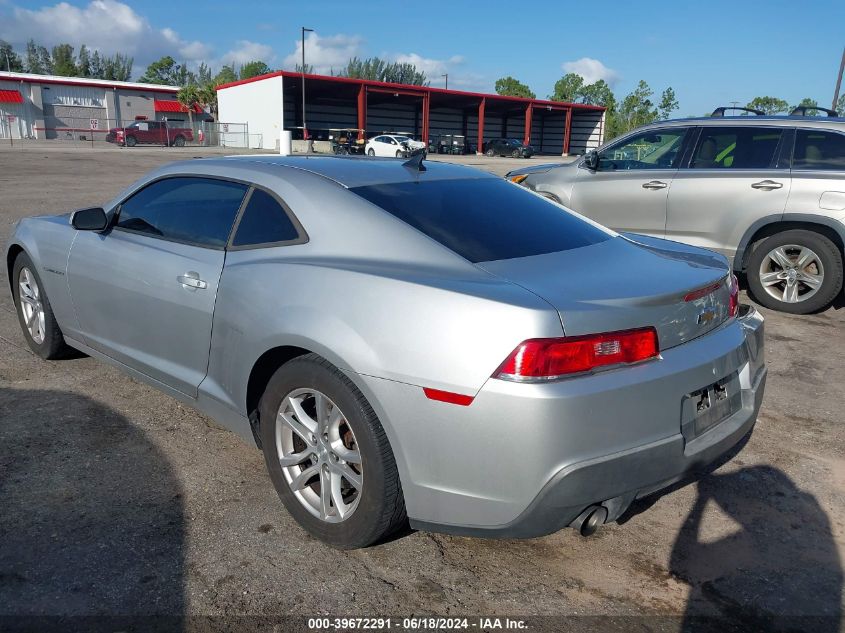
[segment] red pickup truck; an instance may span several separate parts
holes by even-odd
[[[191,128],[183,128],[169,127],[166,122],[152,121],[136,121],[124,127],[111,128],[106,136],[106,141],[123,146],[132,147],[138,144],[154,144],[181,147],[185,146],[186,142],[193,141],[193,134]]]

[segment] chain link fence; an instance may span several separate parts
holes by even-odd
[[[18,144],[25,145],[37,141],[61,143],[78,146],[101,146],[108,144],[131,147],[148,145],[171,146],[258,148],[262,147],[262,134],[249,134],[248,123],[216,122],[186,119],[154,120],[120,120],[100,118],[50,117],[43,121],[43,125],[21,126],[16,117],[4,116],[0,118],[0,143],[12,145]]]

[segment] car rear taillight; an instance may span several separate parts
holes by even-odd
[[[729,278],[730,297],[729,300],[729,316],[732,317],[737,316],[739,303],[738,298],[739,291],[738,280],[736,276],[731,274]]]
[[[581,336],[544,339],[531,339],[519,344],[492,376],[496,378],[524,382],[550,380],[574,374],[589,372],[604,367],[634,363],[654,358],[659,355],[657,332],[653,327],[639,329]]]

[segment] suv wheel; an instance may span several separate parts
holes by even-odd
[[[755,299],[764,306],[781,311],[796,314],[808,314],[827,307],[842,289],[843,279],[843,267],[842,254],[834,243],[824,236],[812,231],[799,229],[784,231],[756,243],[749,259],[747,269],[748,285]]]
[[[308,354],[286,363],[273,375],[260,402],[261,440],[266,463],[277,493],[292,516],[313,536],[333,546],[345,549],[364,547],[382,539],[401,527],[406,521],[404,501],[395,460],[384,430],[370,405],[346,375],[316,354]]]

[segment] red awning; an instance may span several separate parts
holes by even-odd
[[[177,101],[173,100],[154,100],[154,111],[159,112],[188,113],[188,109],[184,105]],[[194,113],[200,114],[204,111],[195,103],[192,108]]]
[[[0,103],[23,103],[23,99],[19,91],[15,90],[0,90]]]

